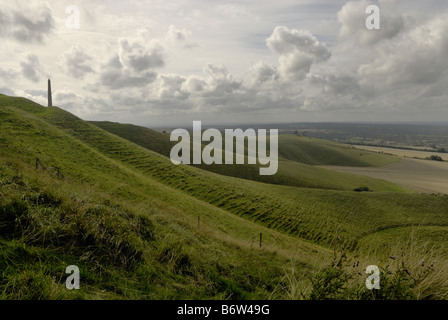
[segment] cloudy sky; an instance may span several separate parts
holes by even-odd
[[[3,1],[0,5],[0,93],[23,96],[45,105],[47,78],[52,78],[54,104],[87,120],[106,120],[150,126],[179,126],[189,124],[194,120],[202,120],[205,124],[328,121],[448,121],[448,0],[383,0],[379,1],[305,0],[242,0],[233,2],[196,0],[158,1],[147,0],[93,1],[34,1],[28,1]],[[380,8],[380,30],[369,30],[365,27],[366,9],[372,3]],[[74,23],[72,6],[79,8],[79,29],[73,29]]]

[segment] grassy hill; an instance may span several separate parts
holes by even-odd
[[[330,165],[353,166],[369,166],[376,167],[400,161],[399,157],[392,156],[369,151],[362,151],[355,149],[350,146],[327,140],[293,135],[279,135],[279,156],[284,159],[311,165]],[[105,130],[124,138],[148,149],[169,157],[171,149],[177,142],[170,142],[170,135],[147,128],[130,124],[123,124],[111,122],[105,122],[97,121],[91,123]]]
[[[366,166],[371,167],[377,167],[400,161],[399,157],[363,150],[359,150],[352,147],[335,142],[321,139],[301,136],[289,135],[282,135],[279,141],[279,156],[285,159],[291,160],[307,164],[316,165],[356,166],[362,167]]]
[[[167,157],[170,157],[171,148],[177,143],[170,141],[170,135],[166,133],[161,132],[144,127],[138,126],[131,124],[124,124],[106,121],[91,121],[91,123],[100,128],[137,144],[150,150],[154,151]]]
[[[309,253],[327,252],[319,247],[249,222],[180,191],[168,187],[107,157],[74,136],[85,136],[97,131],[96,138],[110,139],[110,148],[121,146],[133,150],[133,146],[57,108],[46,109],[23,99],[1,97],[0,121],[2,134],[0,160],[1,166],[0,233],[1,237],[0,286],[3,298],[15,299],[56,298],[206,298],[259,298],[269,296],[276,285],[280,285],[284,274],[282,268],[295,256],[311,257]],[[80,267],[86,288],[79,293],[67,291],[61,278],[68,264],[74,264]],[[162,156],[146,151],[149,164],[156,165]],[[258,250],[253,238],[263,232],[263,250]],[[305,260],[301,259],[296,264],[301,269],[309,268]],[[58,179],[56,167],[60,168],[64,177]],[[73,135],[63,132],[72,125]],[[36,169],[36,156],[40,160]],[[196,227],[200,216],[200,229]],[[15,104],[21,107],[4,107]],[[43,119],[50,119],[55,125]]]
[[[356,151],[344,145],[318,139],[304,138],[291,135],[279,136],[279,152],[280,156],[278,172],[272,176],[259,176],[259,165],[193,165],[198,168],[219,174],[267,183],[299,187],[350,191],[360,186],[368,186],[371,190],[380,191],[407,191],[406,189],[383,180],[325,169],[311,166],[315,164],[338,164],[342,165],[347,163],[353,165],[381,165],[395,162],[400,158],[387,155],[378,154],[373,152]],[[148,149],[169,157],[171,149],[177,142],[170,142],[170,135],[139,126],[109,122],[91,122],[96,126]],[[302,156],[296,159],[297,154]]]
[[[444,196],[389,192],[364,193],[273,185],[220,175],[189,166],[173,166],[168,158],[101,129],[56,107],[44,108],[25,99],[0,96],[0,297],[8,299],[33,298],[140,298],[163,299],[189,298],[242,299],[293,298],[331,298],[334,293],[329,293],[316,281],[310,282],[308,278],[319,279],[330,271],[335,245],[349,249],[349,264],[355,259],[362,261],[360,269],[371,263],[366,254],[371,246],[367,240],[388,230],[437,227],[443,231],[448,225],[448,198]],[[64,272],[66,265],[77,264],[82,272],[83,291],[69,292],[64,287]],[[416,292],[442,299],[446,281],[440,280],[438,271],[431,276],[432,288],[418,287]],[[343,290],[338,293],[347,298],[362,298],[364,278],[350,286],[356,291]],[[260,232],[263,236],[262,248],[257,247]],[[374,261],[383,262],[378,255]],[[429,232],[422,241],[432,236]],[[444,260],[436,255],[438,262]]]

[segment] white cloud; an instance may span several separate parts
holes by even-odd
[[[279,63],[279,71],[286,79],[304,79],[309,72],[312,64],[327,61],[331,56],[330,52],[324,44],[319,42],[309,31],[305,30],[290,29],[283,26],[277,26],[274,30],[271,36],[266,41],[269,48],[280,54]]]
[[[390,111],[405,115],[406,119],[416,120],[421,113],[421,106],[436,119],[448,116],[446,88],[448,84],[447,14],[448,2],[437,0],[399,2],[390,0],[354,1],[335,0],[274,2],[265,0],[214,4],[204,1],[175,1],[170,3],[149,1],[110,2],[106,4],[83,0],[78,3],[81,13],[81,30],[65,29],[65,8],[72,2],[48,0],[48,2],[34,1],[26,9],[27,2],[5,2],[0,9],[0,33],[3,49],[0,53],[0,87],[45,103],[46,82],[42,77],[52,74],[55,104],[86,118],[133,122],[143,124],[159,123],[157,119],[170,122],[182,122],[205,117],[214,121],[321,121],[344,120],[351,114],[358,120],[374,119],[370,115],[389,120]],[[377,4],[381,11],[381,30],[365,30],[365,8],[372,3]],[[33,91],[39,85],[43,92]]]

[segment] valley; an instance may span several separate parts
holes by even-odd
[[[57,107],[43,107],[26,99],[0,95],[0,298],[5,299],[348,299],[380,299],[365,289],[365,270],[368,265],[376,264],[383,270],[391,270],[390,279],[400,276],[405,284],[413,279],[400,272],[402,263],[408,265],[411,276],[425,271],[425,277],[414,285],[401,289],[388,298],[407,297],[445,299],[448,286],[445,274],[448,227],[448,199],[446,195],[420,193],[412,183],[406,183],[406,170],[425,175],[443,178],[440,173],[445,163],[424,162],[357,149],[328,140],[290,135],[279,135],[279,171],[273,176],[258,176],[259,165],[173,165],[169,158],[170,143],[168,135],[137,126],[103,122],[89,123]],[[81,271],[83,290],[66,291],[63,275],[67,265],[78,265]],[[343,275],[346,282],[337,291],[329,290],[325,281],[335,281]],[[429,255],[437,267],[431,270],[420,267],[420,261]],[[401,171],[401,181],[395,182],[384,179],[394,174],[386,170]],[[354,188],[367,186],[373,192],[355,192]],[[372,177],[358,175],[362,170],[376,172]],[[404,260],[390,261],[389,255],[399,255]],[[338,169],[345,164],[348,172]],[[413,176],[412,180],[420,180],[421,176]]]

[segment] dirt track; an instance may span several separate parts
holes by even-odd
[[[426,193],[441,193],[448,194],[448,162],[443,162],[405,158],[400,162],[377,168],[330,166],[320,166],[322,167],[335,170],[368,176],[389,181],[406,187],[418,191]]]

